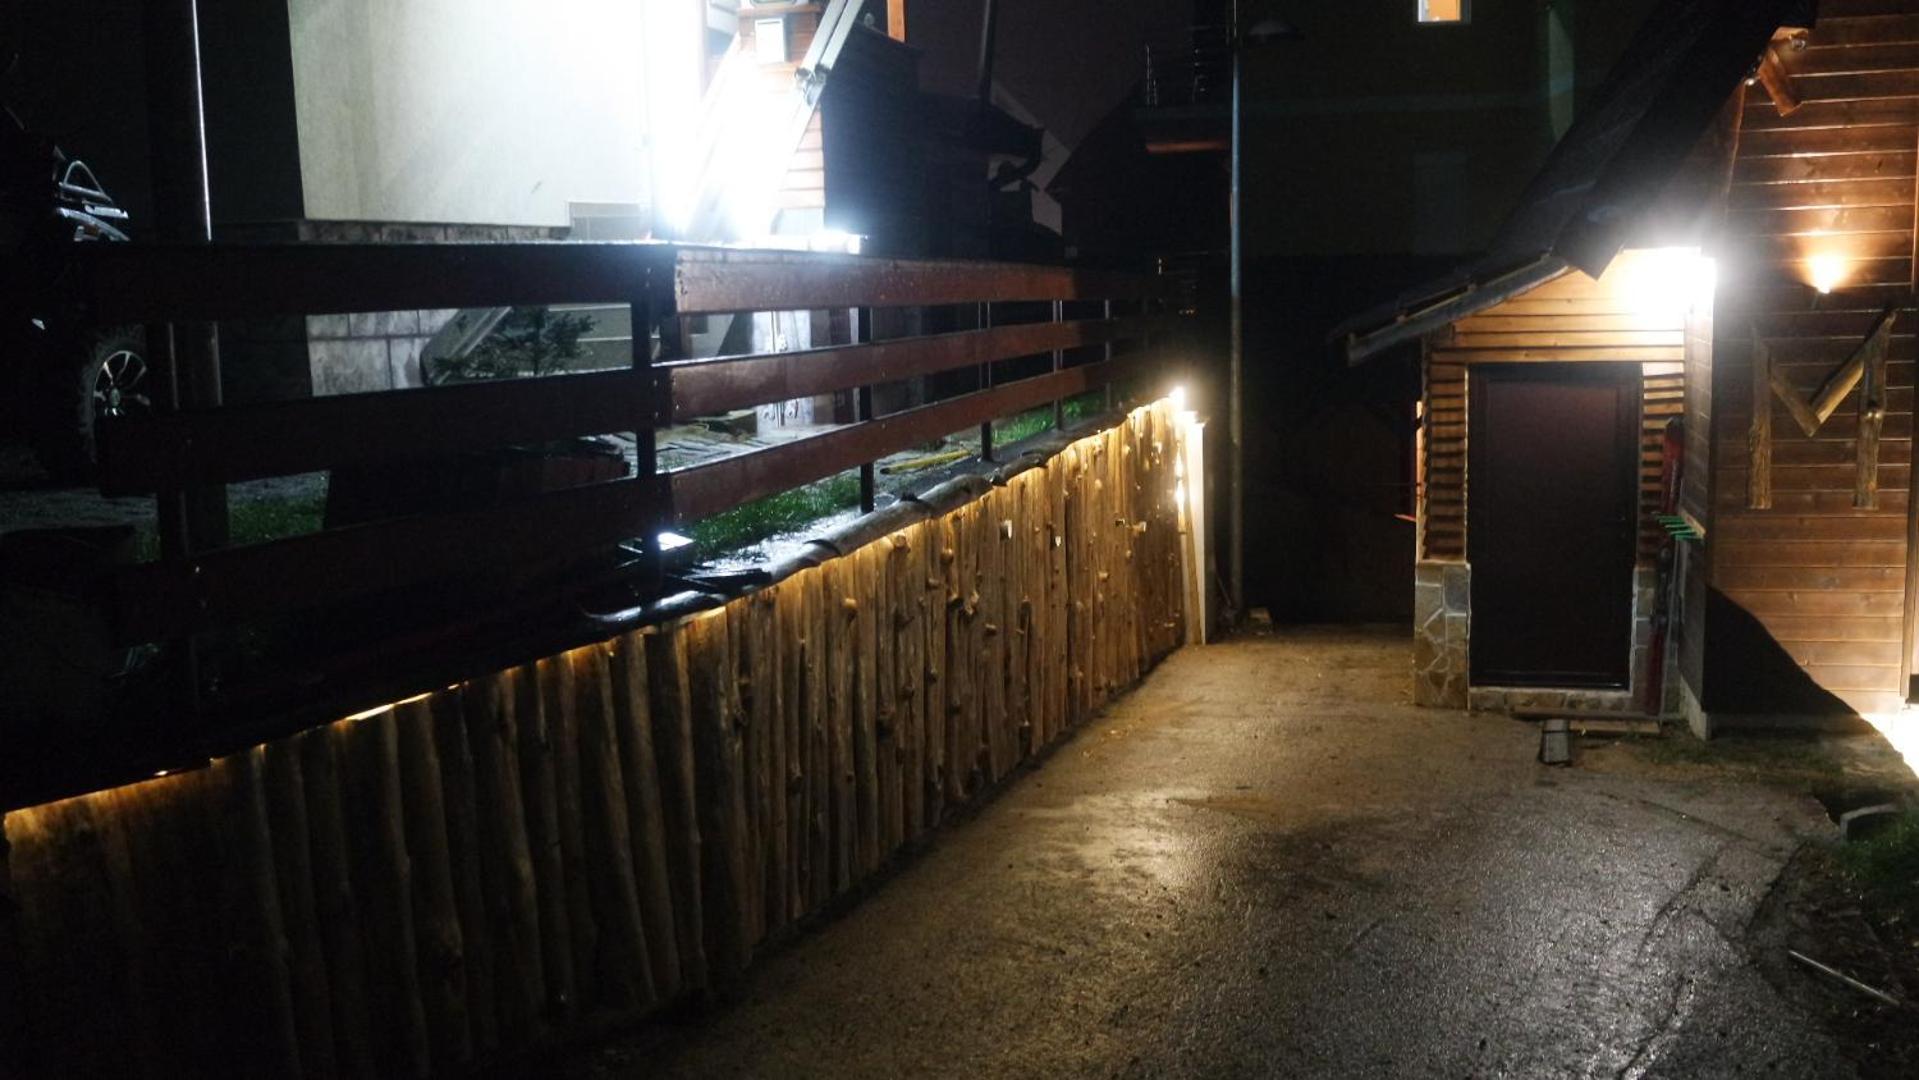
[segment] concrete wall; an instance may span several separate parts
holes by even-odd
[[[561,226],[568,222],[568,201],[650,203],[648,81],[643,60],[651,22],[664,26],[693,0],[550,0],[537,4],[500,0],[288,0],[302,184],[307,217],[389,221],[442,221]],[[691,59],[675,109],[697,111],[699,39],[688,42]]]

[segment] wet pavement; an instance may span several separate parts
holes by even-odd
[[[971,820],[949,829],[862,904],[768,957],[733,1002],[677,1029],[652,1028],[573,1059],[568,1075],[802,1076],[1845,1077],[1853,1072],[1819,1028],[1773,990],[1755,960],[1754,914],[1795,848],[1832,830],[1816,802],[1751,783],[1679,778],[1630,768],[1554,769],[1536,764],[1537,728],[1502,717],[1414,709],[1408,694],[1408,641],[1397,631],[1290,631],[1182,653]]]

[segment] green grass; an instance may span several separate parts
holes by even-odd
[[[1919,811],[1908,811],[1900,821],[1871,838],[1846,845],[1841,849],[1841,860],[1851,877],[1866,890],[1898,910],[1909,925],[1919,924]]]
[[[1052,428],[1053,406],[1047,405],[994,422],[995,445],[1010,445],[1038,435]],[[1069,427],[1102,409],[1105,395],[1101,390],[1067,399],[1064,404],[1064,424]]]
[[[232,503],[229,516],[230,542],[236,546],[261,542],[320,531],[323,525],[326,499],[324,493],[311,496],[250,500]]]
[[[229,510],[229,544],[235,547],[321,531],[324,519],[326,496],[322,493],[313,495],[233,501]],[[136,557],[141,562],[157,561],[160,556],[158,534],[153,524],[141,524],[135,537]]]
[[[860,493],[858,473],[848,472],[799,488],[757,500],[701,521],[689,530],[690,537],[697,542],[703,555],[710,556],[736,551],[776,535],[800,529],[824,517],[858,506]]]

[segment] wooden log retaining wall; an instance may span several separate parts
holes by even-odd
[[[1054,744],[1183,641],[1185,591],[1174,463],[1186,429],[1162,401],[953,507],[929,514],[716,609],[545,658],[218,760],[209,767],[7,814],[0,851],[0,1075],[421,1076],[523,1053],[589,1023],[631,1019],[735,979],[766,944],[846,894],[954,812]]]

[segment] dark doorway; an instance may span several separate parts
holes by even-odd
[[[1540,364],[1475,366],[1469,371],[1468,558],[1472,568],[1471,676],[1474,684],[1625,688],[1630,676],[1633,569],[1635,562],[1641,373],[1637,364]]]

